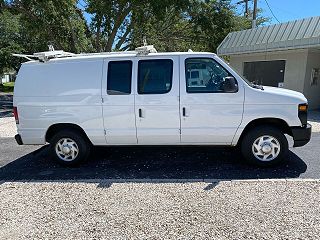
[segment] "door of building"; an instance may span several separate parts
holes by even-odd
[[[250,81],[260,85],[264,85],[268,86],[279,87],[284,81],[285,65],[286,61],[284,60],[277,60],[275,61],[266,61],[246,62],[244,63],[244,67],[243,76]]]

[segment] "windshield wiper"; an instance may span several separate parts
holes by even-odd
[[[263,86],[262,85],[258,85],[258,84],[253,83],[250,85],[254,88],[264,90]]]

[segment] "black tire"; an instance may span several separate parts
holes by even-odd
[[[50,141],[50,154],[53,158],[56,161],[60,164],[64,166],[76,166],[86,161],[88,158],[90,154],[91,145],[89,141],[85,135],[79,131],[71,129],[66,130],[62,130],[58,132],[54,135]],[[56,150],[57,144],[64,139],[69,139],[73,141],[77,145],[73,145],[71,141],[70,146],[70,147],[75,146],[78,148],[78,152],[74,150],[75,154],[75,158],[73,160],[72,158],[67,160],[63,160],[59,155]],[[71,154],[68,155],[72,155],[72,151],[71,149]],[[59,152],[60,148],[58,148]],[[68,145],[68,143],[65,144]]]
[[[271,166],[278,164],[283,161],[288,151],[288,142],[285,136],[282,131],[277,128],[270,126],[259,126],[246,133],[242,140],[241,145],[241,150],[242,154],[247,161],[252,164],[264,167]],[[255,143],[259,146],[262,146],[264,144],[258,144],[256,143],[261,143],[257,139],[263,136],[270,136],[277,140],[271,142],[280,145],[280,149],[274,148],[277,154],[271,155],[273,154],[272,149],[269,156],[269,152],[263,154],[263,150],[259,151],[252,145]],[[269,159],[261,160],[264,156],[264,155],[268,155]],[[271,138],[266,137],[266,142]],[[270,146],[266,146],[267,150],[269,150],[268,147]]]

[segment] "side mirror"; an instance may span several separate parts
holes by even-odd
[[[226,77],[224,78],[223,87],[223,91],[226,93],[234,93],[238,91],[238,86],[237,82],[234,77],[228,76],[230,77]]]

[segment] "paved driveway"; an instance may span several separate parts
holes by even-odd
[[[13,96],[14,95],[5,93],[0,93],[0,118],[5,117],[11,117],[12,115],[12,106]]]

